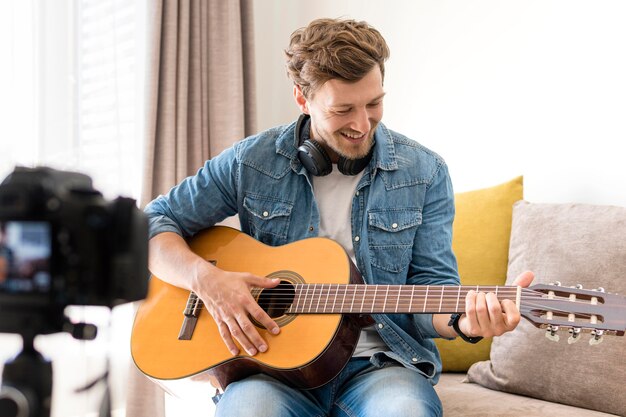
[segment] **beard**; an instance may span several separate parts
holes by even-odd
[[[369,154],[374,144],[374,134],[378,124],[379,123],[373,124],[365,139],[357,143],[353,143],[338,131],[331,133],[319,130],[314,128],[316,139],[320,142],[324,143],[331,151],[339,157],[342,157],[351,160],[355,160],[363,158]]]

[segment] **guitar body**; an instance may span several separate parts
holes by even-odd
[[[302,388],[313,388],[323,384],[339,373],[352,355],[360,333],[360,325],[350,315],[332,314],[286,314],[272,318],[282,327],[279,335],[273,335],[259,325],[258,330],[269,346],[267,351],[251,357],[240,347],[240,354],[234,357],[223,343],[214,320],[205,309],[201,310],[190,340],[180,340],[179,336],[190,291],[173,286],[152,276],[147,297],[142,303],[136,315],[131,338],[131,352],[134,362],[143,373],[158,382],[163,382],[188,378],[210,381],[216,388],[224,389],[231,382],[256,373],[266,373],[283,381]],[[213,227],[198,234],[190,243],[191,250],[223,270],[249,272],[262,276],[280,277],[282,282],[299,283],[329,283],[338,284],[359,283],[360,275],[341,246],[332,240],[321,238],[310,238],[279,247],[267,246],[234,229],[223,227]]]

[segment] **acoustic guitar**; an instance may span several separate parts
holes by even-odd
[[[345,250],[337,243],[327,238],[310,238],[277,247],[268,246],[234,229],[216,226],[199,233],[188,243],[195,253],[223,270],[244,272],[280,279],[280,285],[270,289],[253,288],[252,293],[259,304],[281,328],[280,335],[273,335],[257,322],[258,330],[269,346],[266,352],[249,357],[242,348],[237,356],[233,356],[223,343],[214,320],[194,293],[171,285],[152,275],[147,297],[142,303],[136,315],[131,338],[131,351],[134,362],[143,373],[171,391],[168,382],[186,379],[207,380],[222,391],[229,383],[253,374],[262,372],[300,388],[314,388],[327,382],[338,374],[351,357],[359,337],[363,317],[375,313],[395,314],[418,313],[455,313],[464,311],[464,297],[471,290],[495,293],[499,299],[510,299],[515,301],[523,317],[538,327],[545,328],[548,337],[557,341],[559,329],[570,329],[570,342],[579,339],[581,332],[591,332],[590,344],[598,344],[606,334],[623,336],[626,329],[626,298],[599,290],[588,290],[557,285],[535,285],[525,289],[512,286],[429,286],[407,285],[365,285]]]

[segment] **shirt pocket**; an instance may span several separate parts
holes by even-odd
[[[263,243],[274,246],[282,245],[287,243],[287,239],[293,203],[281,200],[274,197],[258,195],[248,195],[244,197],[243,205],[248,214],[248,223],[251,236]]]
[[[391,208],[389,209],[371,210],[368,214],[368,228],[370,257],[372,266],[382,270],[394,273],[400,272],[408,266],[411,260],[414,239],[418,227],[422,222],[422,213],[420,209],[412,208]]]

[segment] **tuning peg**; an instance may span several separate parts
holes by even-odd
[[[579,289],[583,289],[583,285],[582,284],[578,284],[574,286],[574,288]]]
[[[562,285],[560,281],[553,281],[555,282],[550,283],[550,285],[559,286],[561,286]]]
[[[603,341],[603,337],[604,331],[602,330],[593,330],[591,333],[592,337],[589,341],[589,344],[593,346],[593,345],[597,345],[601,343]]]
[[[593,290],[593,291],[597,291],[603,293],[605,293],[605,289],[602,287],[598,287],[598,288]]]
[[[557,333],[559,329],[559,327],[555,325],[548,325],[545,335],[549,340],[556,342],[557,342],[561,339]]]
[[[568,339],[568,344],[572,344],[578,341],[582,329],[575,327],[569,330],[570,336]]]

